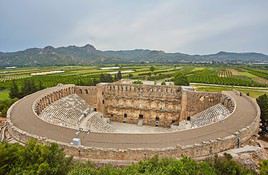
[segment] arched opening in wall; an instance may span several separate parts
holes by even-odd
[[[127,115],[128,114],[124,113],[123,123],[126,123],[127,121]]]
[[[156,116],[155,121],[155,126],[158,127],[159,125],[159,118],[160,117]]]
[[[90,92],[86,89],[85,92],[87,94]]]
[[[138,125],[138,126],[142,126],[143,124],[143,115],[141,114],[139,114]]]
[[[94,107],[94,111],[97,111],[96,107],[95,109]]]
[[[79,89],[79,93],[82,94],[82,89]]]
[[[190,121],[191,119],[191,117],[189,115],[187,118],[187,121]]]
[[[105,103],[103,99],[102,101],[103,105]]]

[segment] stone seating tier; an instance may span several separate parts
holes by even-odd
[[[206,125],[220,121],[226,118],[230,113],[230,111],[223,105],[219,103],[201,112],[196,114],[191,117],[191,122],[192,128],[201,127],[205,125]]]

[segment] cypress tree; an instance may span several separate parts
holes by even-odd
[[[41,80],[39,80],[38,89],[39,90],[45,89],[44,88],[44,87]]]
[[[121,80],[122,78],[122,74],[120,70],[119,70],[117,74],[117,80]]]
[[[9,95],[11,99],[15,98],[19,98],[19,90],[17,85],[15,81],[13,79],[12,84],[12,85],[10,89]]]
[[[259,96],[256,100],[260,108],[261,114],[261,121],[262,125],[261,130],[262,128],[262,133],[266,133],[268,132],[267,127],[268,129],[268,97],[265,93],[264,95]]]

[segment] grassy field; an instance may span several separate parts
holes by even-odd
[[[9,98],[9,91],[7,90],[3,90],[1,91],[0,92],[0,100],[8,100]]]

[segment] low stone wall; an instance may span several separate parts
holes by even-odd
[[[212,155],[226,150],[231,149],[236,147],[238,143],[238,138],[240,139],[240,143],[243,143],[258,132],[259,122],[257,118],[253,123],[245,128],[243,128],[227,137],[222,138],[218,138],[214,140],[205,141],[199,144],[190,145],[182,146],[178,145],[175,147],[170,147],[159,149],[151,148],[153,149],[119,149],[99,148],[80,146],[74,146],[70,144],[60,142],[29,134],[19,129],[12,125],[9,120],[9,125],[8,130],[11,135],[16,139],[22,142],[25,142],[29,139],[34,138],[45,144],[56,143],[63,147],[66,154],[74,156],[86,158],[90,159],[113,160],[132,160],[130,161],[140,160],[151,157],[155,155],[159,155],[161,157],[181,157],[182,155],[194,158],[200,158]]]

